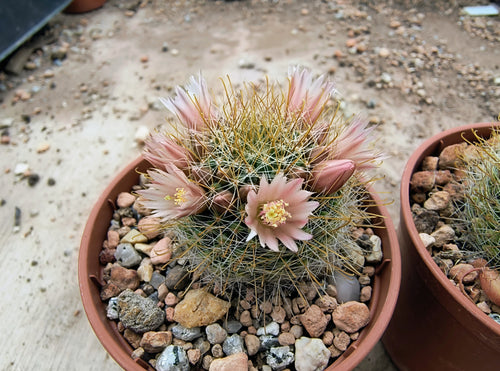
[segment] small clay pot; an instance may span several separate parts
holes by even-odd
[[[139,182],[139,172],[144,172],[152,166],[141,156],[122,170],[105,190],[99,198],[91,212],[82,237],[79,255],[78,268],[78,273],[81,297],[86,314],[95,334],[108,352],[120,366],[129,371],[153,370],[151,366],[141,359],[133,360],[130,356],[133,350],[119,332],[115,322],[108,320],[106,316],[106,304],[100,300],[100,291],[103,284],[103,267],[99,261],[99,254],[106,236],[111,218],[114,210],[113,205],[119,193],[128,191]],[[396,232],[387,210],[383,205],[380,199],[373,191],[369,189],[374,204],[369,211],[380,216],[372,222],[383,228],[374,228],[375,233],[381,238],[384,257],[373,278],[372,298],[369,304],[371,321],[360,333],[358,340],[352,343],[349,347],[327,370],[351,370],[364,359],[380,339],[390,319],[397,300],[401,275],[401,261]]]
[[[73,13],[75,14],[88,12],[99,8],[103,6],[106,1],[107,0],[73,0],[64,10],[65,13]]]
[[[474,130],[481,138],[490,138],[493,125],[499,127],[500,123],[480,123],[460,127],[445,131],[425,141],[410,157],[402,175],[400,194],[401,199],[399,236],[402,259],[402,280],[399,298],[391,321],[382,339],[386,349],[396,366],[401,370],[440,370],[498,370],[500,366],[500,325],[486,315],[453,285],[434,261],[422,242],[414,223],[410,206],[410,180],[413,173],[419,170],[423,159],[427,156],[438,156],[442,149],[450,145],[460,143],[465,140],[474,141]]]

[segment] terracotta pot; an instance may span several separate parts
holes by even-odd
[[[143,172],[150,167],[148,162],[140,157],[119,173],[99,198],[91,213],[83,233],[79,255],[78,272],[81,297],[86,314],[93,329],[98,338],[108,352],[120,366],[129,371],[136,370],[152,369],[147,363],[141,360],[132,360],[130,356],[133,349],[123,338],[118,331],[115,323],[106,319],[106,305],[100,300],[100,289],[104,283],[102,278],[103,268],[99,262],[99,254],[108,229],[113,212],[113,204],[120,192],[128,191],[139,182],[138,171]],[[398,295],[401,273],[401,262],[396,232],[386,208],[382,204],[377,195],[371,192],[372,197],[377,206],[372,207],[370,211],[383,216],[374,222],[386,228],[375,228],[375,232],[381,237],[384,256],[384,260],[378,268],[374,277],[372,297],[370,305],[371,322],[361,331],[360,336],[328,370],[351,370],[363,360],[380,339],[391,317]]]
[[[73,0],[64,10],[65,13],[73,13],[75,14],[88,12],[99,8],[103,6],[106,1],[107,0]]]
[[[491,135],[491,126],[500,124],[479,123],[460,127],[443,132],[425,141],[411,156],[404,170],[401,182],[401,217],[399,232],[402,260],[402,282],[399,298],[391,321],[382,340],[393,361],[400,370],[498,370],[500,366],[500,325],[487,316],[455,287],[438,267],[421,241],[413,220],[410,205],[410,180],[413,173],[418,170],[425,156],[437,156],[445,146],[463,142],[463,138],[474,141],[473,129],[480,137],[487,138]]]

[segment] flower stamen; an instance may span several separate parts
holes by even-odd
[[[187,193],[187,191],[183,188],[178,187],[177,189],[176,187],[176,193],[174,194],[174,201],[175,205],[179,206],[183,203],[187,202],[189,200],[185,197]],[[173,199],[173,197],[170,195],[166,195],[164,198],[165,200],[170,201]]]
[[[290,205],[282,200],[278,200],[266,203],[262,206],[262,210],[259,215],[264,224],[274,227],[279,227],[277,226],[286,222],[287,218],[291,218],[291,214],[285,210],[285,207]]]
[[[176,193],[174,194],[175,198],[174,201],[177,206],[178,204],[178,206],[187,201],[187,198],[185,197],[186,193],[186,190],[183,188],[176,188]]]

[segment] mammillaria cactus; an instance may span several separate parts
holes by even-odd
[[[371,216],[365,209],[369,204],[363,171],[376,166],[382,156],[369,147],[369,136],[372,130],[358,117],[344,123],[331,103],[334,87],[324,76],[315,79],[309,70],[293,67],[289,73],[288,89],[284,90],[268,81],[262,85],[248,84],[236,92],[229,80],[223,82],[225,94],[222,104],[215,104],[202,77],[192,78],[186,89],[177,87],[175,97],[161,100],[178,118],[178,124],[172,124],[169,133],[153,133],[145,144],[144,156],[155,168],[148,171],[146,188],[138,191],[144,206],[152,210],[152,215],[161,219],[164,228],[174,230],[179,248],[178,257],[187,257],[191,271],[205,282],[226,291],[233,289],[239,284],[249,284],[272,289],[296,286],[296,281],[307,280],[317,283],[336,269],[356,275],[361,268],[356,257],[360,249],[351,233],[356,227],[368,222]]]
[[[481,253],[482,257],[490,261],[492,266],[500,267],[500,129],[492,130],[492,136],[487,140],[478,137],[478,142],[470,146],[462,158],[465,169],[465,201],[462,207],[462,215],[468,231],[464,236],[467,249]]]
[[[458,223],[463,225],[462,240],[464,252],[471,253],[479,258],[472,264],[480,271],[479,275],[481,286],[491,301],[500,306],[500,174],[500,129],[494,127],[488,140],[476,136],[477,142],[469,144],[460,156],[461,160],[460,168],[464,171],[464,177],[462,182],[464,186],[464,199],[458,202]]]

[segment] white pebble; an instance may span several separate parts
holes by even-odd
[[[149,135],[149,128],[146,126],[139,126],[136,131],[134,138],[136,142],[137,143],[142,145],[148,137]]]
[[[14,173],[16,175],[22,175],[26,173],[29,169],[29,165],[26,163],[19,163],[15,166]]]
[[[271,335],[278,336],[280,332],[280,325],[276,322],[273,321],[266,326],[264,327],[260,327],[257,331],[257,336],[266,335]]]
[[[295,369],[303,371],[308,371],[323,370],[328,364],[330,356],[330,352],[321,339],[302,337],[296,340],[295,345],[296,352],[295,355]]]
[[[373,246],[371,253],[365,257],[366,261],[370,263],[376,263],[382,261],[383,255],[381,245],[381,239],[377,235],[373,235],[369,237],[371,242],[372,242]]]
[[[425,233],[420,233],[419,235],[421,240],[426,248],[434,244],[436,240],[435,239],[435,238]]]

